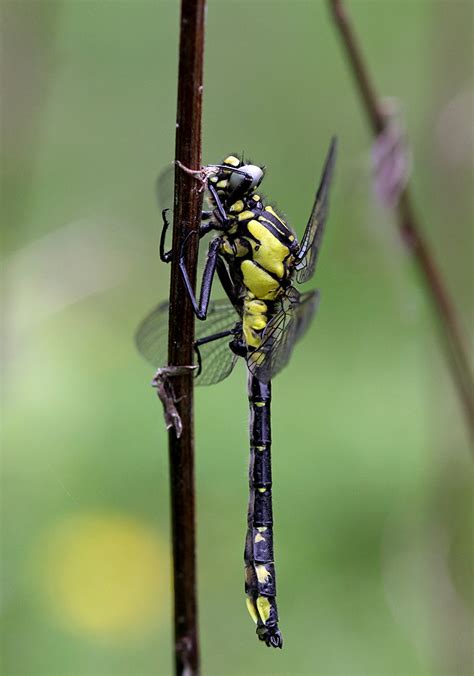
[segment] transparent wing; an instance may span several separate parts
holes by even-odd
[[[263,332],[262,343],[258,350],[251,352],[247,358],[247,365],[252,374],[263,382],[267,382],[282,370],[289,360],[295,344],[305,333],[317,308],[319,299],[319,291],[311,291],[301,294],[295,288],[290,288],[282,302],[280,311],[269,321]]]
[[[160,210],[166,209],[170,209],[170,216],[172,216],[173,206],[174,183],[175,167],[174,163],[169,163],[161,172],[157,178],[155,186],[156,190],[156,198]]]
[[[169,303],[166,301],[157,306],[141,321],[136,330],[135,335],[135,343],[138,350],[144,358],[152,364],[155,368],[164,367],[167,363],[168,337],[168,315]]]
[[[315,268],[321,244],[328,208],[328,201],[329,189],[332,177],[336,154],[336,139],[333,138],[327,155],[320,184],[316,196],[312,212],[301,241],[295,268],[297,272],[296,277],[298,283],[303,283],[310,279],[314,273]]]
[[[199,347],[202,363],[202,370],[195,380],[196,385],[210,385],[215,384],[225,379],[232,371],[237,361],[238,357],[230,350],[229,343],[232,337],[225,337]]]
[[[137,348],[144,358],[156,368],[166,366],[168,357],[168,322],[169,302],[163,302],[151,311],[142,321],[137,328],[135,336],[135,341]],[[236,357],[229,347],[230,338],[228,337],[207,344],[200,347],[202,362],[202,373],[196,377],[196,385],[206,385],[216,383],[228,376],[235,365]],[[234,328],[239,319],[237,312],[226,298],[216,300],[210,303],[206,320],[195,324],[195,339],[202,338],[217,333]]]

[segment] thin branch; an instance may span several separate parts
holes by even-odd
[[[199,656],[196,581],[196,544],[194,466],[193,393],[192,370],[185,374],[178,374],[172,379],[177,411],[182,424],[182,432],[178,439],[174,426],[169,431],[169,449],[174,585],[175,674],[190,676],[199,675]],[[176,159],[189,169],[201,168],[201,125],[205,0],[182,0],[181,5],[176,144]],[[201,219],[202,198],[198,183],[193,177],[176,166],[175,177],[173,247],[174,254],[171,266],[168,361],[170,366],[185,366],[193,364],[194,313],[179,270],[177,254],[186,235],[192,230],[197,231]],[[190,237],[186,247],[186,263],[190,279],[195,285],[198,237]]]
[[[472,438],[474,435],[474,396],[473,379],[465,341],[454,306],[446,289],[445,283],[421,231],[415,214],[409,189],[405,186],[395,207],[400,234],[412,254],[434,310],[437,316],[440,334],[452,375],[465,415],[468,428]],[[386,129],[387,119],[376,92],[359,44],[342,0],[328,0],[331,11],[340,33],[353,74],[374,134],[377,138]]]

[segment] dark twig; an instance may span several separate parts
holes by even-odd
[[[444,345],[448,362],[465,414],[470,434],[474,437],[474,394],[472,373],[464,338],[456,312],[446,288],[445,283],[419,227],[414,211],[409,190],[406,186],[401,192],[398,202],[395,207],[400,234],[413,256],[433,307],[438,319],[442,341]],[[343,0],[328,0],[336,24],[339,29],[349,62],[373,131],[376,138],[386,130],[387,118],[376,92],[354,31],[347,15]]]
[[[182,424],[182,432],[178,439],[174,426],[169,431],[169,456],[173,546],[175,657],[175,674],[193,676],[199,673],[199,662],[195,550],[196,546],[194,473],[193,394],[192,370],[182,375],[173,375],[173,389],[175,406]],[[182,0],[181,7],[176,142],[176,159],[190,169],[201,169],[201,122],[205,0]],[[192,176],[175,166],[174,224],[172,249],[175,253],[171,266],[168,361],[170,366],[186,366],[193,364],[194,313],[179,270],[177,254],[182,242],[189,232],[199,228],[202,200],[199,184]],[[186,248],[186,264],[190,279],[195,285],[198,237],[191,237]]]

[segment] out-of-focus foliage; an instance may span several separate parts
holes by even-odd
[[[337,132],[340,146],[330,217],[316,280],[323,296],[317,320],[274,386],[274,487],[279,600],[285,650],[272,653],[258,642],[244,604],[242,559],[247,485],[247,402],[243,367],[223,384],[196,392],[199,588],[203,673],[209,675],[452,674],[469,672],[472,589],[470,581],[470,463],[463,421],[420,281],[394,230],[392,216],[374,203],[370,182],[370,137],[325,2],[248,2],[208,3],[204,113],[204,161],[215,161],[240,150],[268,167],[265,188],[301,235],[308,216],[329,137]],[[166,438],[159,403],[148,385],[153,373],[134,351],[133,328],[150,307],[167,296],[168,270],[157,258],[159,217],[153,183],[161,167],[173,158],[176,93],[178,2],[7,2],[3,4],[2,148],[3,268],[6,289],[2,483],[2,610],[3,672],[7,676],[133,676],[171,673],[170,578]],[[414,158],[413,188],[425,230],[467,325],[470,313],[472,106],[470,75],[472,3],[459,1],[359,2],[349,4],[380,90],[403,101]]]

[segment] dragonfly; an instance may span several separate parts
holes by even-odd
[[[196,316],[201,321],[197,324],[194,344],[197,362],[194,376],[196,385],[216,384],[229,376],[239,358],[245,359],[248,375],[250,456],[249,469],[249,495],[244,555],[246,604],[255,625],[258,638],[270,647],[281,648],[283,644],[277,608],[273,528],[271,453],[271,381],[287,364],[297,341],[304,335],[317,309],[319,298],[318,290],[301,292],[294,286],[310,280],[315,271],[328,213],[330,187],[335,162],[337,141],[332,138],[312,209],[301,242],[285,219],[260,193],[259,187],[265,174],[264,167],[246,162],[242,156],[230,155],[220,164],[210,165],[197,172],[202,183],[209,209],[203,211],[198,237],[213,233],[206,257],[199,296],[194,292],[185,263],[187,236],[178,251],[166,250],[166,235],[169,225],[166,209],[162,212],[163,226],[160,241],[160,259],[168,264],[177,254],[182,277]],[[164,397],[165,413],[172,424],[173,413],[171,371],[167,371],[163,382],[163,367],[167,362],[168,303],[164,302],[153,309],[139,325],[136,334],[136,344],[143,356],[156,367],[161,390],[169,393]],[[212,283],[216,273],[225,292],[226,298],[211,300]]]

